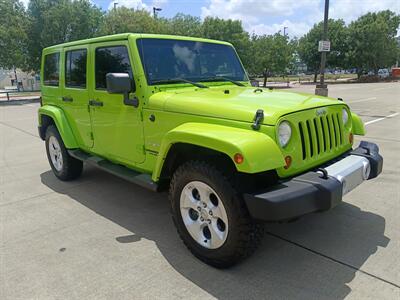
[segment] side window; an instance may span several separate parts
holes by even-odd
[[[133,78],[132,73],[127,47],[125,46],[114,46],[110,47],[97,48],[95,52],[95,83],[96,89],[106,89],[106,73],[129,73],[132,79]]]
[[[80,49],[78,50],[72,50],[66,52],[65,67],[65,87],[82,88],[86,88],[86,76],[87,54],[87,49]]]
[[[59,64],[60,54],[58,53],[54,53],[46,55],[45,54],[44,61],[44,68],[43,81],[44,85],[51,86],[58,86],[59,84]]]

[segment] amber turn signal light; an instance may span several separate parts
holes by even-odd
[[[285,164],[284,169],[287,169],[291,166],[292,160],[291,156],[286,156],[285,159]]]
[[[235,163],[239,164],[243,163],[244,159],[243,155],[239,153],[237,153],[234,155],[234,159]]]
[[[354,144],[353,143],[354,138],[352,133],[350,133],[349,136],[349,140],[350,144]]]

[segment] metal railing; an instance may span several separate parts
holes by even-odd
[[[22,95],[25,94],[36,93],[40,93],[40,91],[41,90],[34,90],[32,91],[0,91],[0,100],[0,102],[3,97],[1,95],[4,94],[6,95],[7,101],[10,101],[13,96],[18,97],[24,96]],[[35,97],[37,96],[39,99],[40,95],[40,94],[38,95],[31,95],[33,96],[31,97]],[[11,98],[10,96],[11,93]]]

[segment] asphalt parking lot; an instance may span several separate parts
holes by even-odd
[[[186,249],[178,237],[169,214],[169,205],[166,194],[156,194],[96,169],[87,167],[79,180],[67,183],[58,181],[52,173],[46,157],[44,145],[37,135],[37,103],[0,105],[0,299],[159,299],[177,298],[200,299],[218,298],[227,299],[352,299],[400,299],[400,159],[400,83],[396,83],[346,84],[329,86],[331,96],[343,98],[367,123],[367,139],[379,143],[384,160],[384,170],[380,177],[362,185],[345,197],[345,202],[331,211],[307,216],[294,223],[268,225],[263,244],[251,258],[230,270],[216,270],[196,260]],[[313,93],[313,86],[302,86],[291,89]]]

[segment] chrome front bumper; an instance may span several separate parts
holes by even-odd
[[[266,221],[279,221],[292,219],[309,213],[331,209],[342,201],[342,197],[366,180],[377,177],[382,172],[383,159],[376,144],[362,141],[359,147],[339,159],[337,159],[314,171],[309,172],[285,181],[279,182],[277,185],[267,188],[263,191],[252,194],[244,194],[244,199],[250,214],[254,219]]]
[[[371,169],[369,160],[364,157],[356,155],[350,155],[339,161],[325,168],[327,175],[336,178],[342,185],[342,195],[346,194],[355,188],[363,182],[363,181],[368,179],[370,174]],[[321,174],[324,172],[317,171]]]

